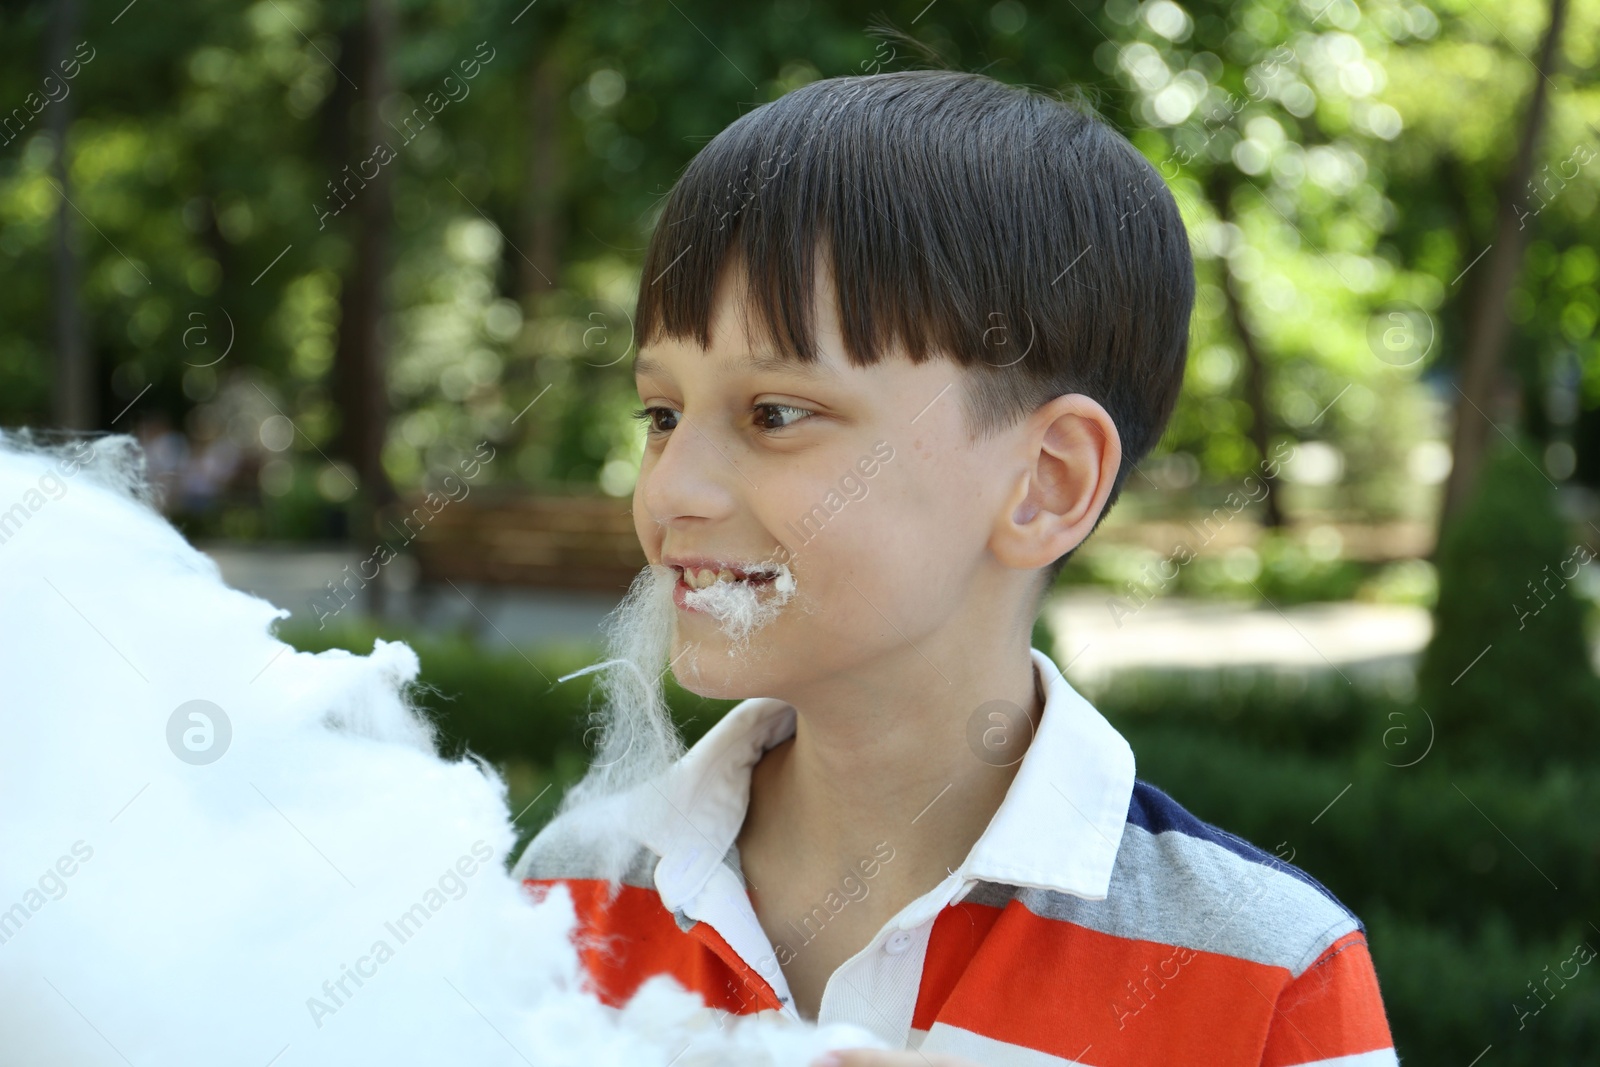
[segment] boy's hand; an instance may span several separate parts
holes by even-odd
[[[885,1051],[865,1049],[844,1049],[831,1051],[813,1060],[808,1067],[984,1067],[974,1061],[945,1053],[924,1053],[917,1050],[901,1051]]]

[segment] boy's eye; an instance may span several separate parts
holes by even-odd
[[[757,426],[763,433],[783,429],[813,414],[810,410],[788,405],[767,403],[755,405],[753,409],[756,414]],[[790,420],[779,422],[775,424],[770,422],[763,415],[764,411],[774,413],[780,418],[789,415],[797,416]]]
[[[753,405],[751,410],[757,432],[770,435],[789,427],[814,413],[808,409],[782,404],[765,403]],[[659,436],[668,433],[675,427],[678,414],[674,409],[657,406],[637,409],[631,413],[632,417],[645,423],[648,435]],[[671,425],[663,425],[658,416],[663,416],[670,419]]]
[[[672,409],[660,407],[645,407],[634,410],[631,414],[633,418],[645,423],[647,433],[652,436],[667,432],[671,428],[663,429],[656,420],[656,416],[660,413],[672,413]]]

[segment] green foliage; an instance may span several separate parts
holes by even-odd
[[[1278,606],[1353,599],[1432,605],[1432,571],[1424,561],[1372,562],[1341,558],[1337,535],[1330,526],[1322,529],[1333,538],[1265,529],[1254,547],[1243,545],[1189,559],[1178,544],[1194,545],[1204,539],[1196,534],[1177,543],[1166,554],[1144,547],[1090,539],[1063,569],[1057,587],[1096,585],[1108,587],[1108,595],[1125,598],[1130,607],[1149,597],[1176,596],[1247,601]]]
[[[1332,552],[1309,548],[1299,540],[1279,531],[1265,532],[1257,548],[1239,548],[1222,557],[1201,556],[1179,574],[1178,591],[1186,595],[1206,597],[1220,596],[1270,601],[1276,605],[1349,599],[1360,589],[1364,581],[1378,572],[1378,566],[1339,558],[1336,547]]]
[[[488,476],[532,485],[577,482],[624,494],[638,461],[639,429],[623,417],[632,383],[620,358],[635,346],[628,315],[653,208],[695,149],[750,107],[817,78],[945,64],[1069,95],[1079,86],[1169,180],[1195,238],[1199,287],[1190,372],[1164,447],[1212,488],[1228,486],[1260,462],[1248,430],[1264,417],[1275,439],[1326,439],[1346,457],[1346,476],[1337,486],[1283,486],[1289,510],[1339,508],[1377,515],[1412,510],[1432,499],[1400,475],[1404,453],[1430,425],[1420,413],[1419,371],[1372,358],[1368,320],[1390,300],[1411,303],[1436,318],[1441,338],[1459,336],[1468,287],[1451,285],[1484,246],[1540,27],[1539,9],[1496,0],[1456,11],[1409,3],[1307,5],[1278,0],[1077,6],[957,0],[884,12],[918,44],[885,40],[858,6],[836,0],[782,0],[735,20],[714,0],[592,6],[500,0],[466,5],[407,4],[393,44],[394,115],[409,114],[485,43],[494,53],[415,139],[394,137],[389,336],[392,416],[384,456],[390,478],[414,489],[487,438],[507,454]],[[137,5],[110,24],[85,17],[79,34],[95,52],[56,102],[0,141],[0,248],[12,283],[0,290],[0,423],[49,422],[53,244],[58,212],[66,213],[81,274],[79,309],[95,359],[102,421],[137,399],[118,429],[156,412],[201,439],[219,432],[250,453],[269,397],[300,431],[273,459],[316,487],[339,449],[334,367],[358,210],[323,219],[330,183],[372,157],[373,146],[349,134],[361,4],[313,0],[282,8],[175,0],[158,20]],[[1600,405],[1592,217],[1596,187],[1574,153],[1600,115],[1600,91],[1558,73],[1527,268],[1510,307],[1532,396],[1562,361],[1579,366],[1584,407]],[[0,114],[39,98],[50,7],[34,1],[0,9]],[[316,537],[295,504],[278,510],[275,490],[292,482],[280,465],[242,507],[291,513],[217,525],[265,537]],[[1224,265],[1236,281],[1267,370],[1267,413],[1246,403],[1244,355],[1221,286]],[[71,107],[71,210],[58,199],[48,119]],[[1573,9],[1566,50],[1577,70],[1593,64],[1597,9]],[[1131,494],[1164,501],[1175,486],[1137,477]],[[1578,436],[1578,477],[1597,477],[1593,450]],[[256,405],[234,417],[218,405],[239,393]],[[1447,360],[1460,346],[1438,344],[1429,360]],[[1532,416],[1533,433],[1560,434]]]
[[[1587,544],[1573,540],[1546,479],[1515,447],[1502,446],[1488,456],[1474,497],[1445,531],[1438,550],[1439,595],[1434,636],[1425,652],[1419,673],[1420,702],[1438,713],[1442,745],[1453,758],[1537,767],[1554,760],[1594,763],[1600,750],[1600,686],[1591,667],[1584,629],[1584,606],[1570,585],[1594,554]]]
[[[1048,623],[1042,613],[1035,619],[1030,640],[1030,646],[1044,652],[1053,659],[1055,655],[1054,646],[1054,635]]]
[[[1399,701],[1386,685],[1365,683],[1359,688],[1330,673],[1311,674],[1295,670],[1271,671],[1247,668],[1205,670],[1144,670],[1116,675],[1108,687],[1095,695],[1095,704],[1126,734],[1148,729],[1175,730],[1228,738],[1262,748],[1322,759],[1346,758],[1362,738],[1375,738],[1384,727],[1384,714]],[[1390,735],[1391,744],[1400,740],[1399,735]]]
[[[1584,921],[1569,921],[1564,930],[1529,940],[1520,939],[1504,919],[1495,915],[1464,936],[1425,923],[1404,920],[1378,905],[1363,915],[1392,1030],[1398,1035],[1401,1061],[1444,1063],[1469,1064],[1492,1046],[1494,1063],[1510,1065],[1576,1064],[1590,1061],[1600,1037],[1600,982],[1593,963],[1580,967],[1570,982],[1559,981],[1559,973],[1573,974],[1575,948],[1586,942],[1591,949],[1600,949],[1600,935]],[[1550,983],[1544,1008],[1529,987],[1548,979]]]

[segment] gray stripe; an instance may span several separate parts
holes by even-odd
[[[531,840],[511,871],[511,876],[518,881],[529,879],[579,879],[604,877],[592,848],[574,827],[554,821]],[[659,858],[647,846],[639,845],[622,878],[623,885],[655,890],[654,871]]]
[[[531,840],[511,870],[514,880],[537,879],[578,879],[603,877],[603,872],[587,839],[575,825],[553,822]],[[647,846],[640,844],[623,876],[621,884],[656,891],[655,870],[661,858]],[[723,864],[731,869],[744,885],[744,878],[736,844],[731,846],[723,858]]]
[[[1358,928],[1355,918],[1320,892],[1291,875],[1246,859],[1216,845],[1173,830],[1156,835],[1130,823],[1124,831],[1106,900],[1092,901],[1061,892],[980,882],[965,899],[1000,908],[1014,897],[1034,915],[1069,922],[1112,936],[1145,940],[1284,967],[1297,978],[1334,940]]]

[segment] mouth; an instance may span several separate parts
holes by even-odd
[[[677,580],[673,584],[672,599],[681,610],[713,617],[726,629],[742,634],[770,619],[791,597],[795,589],[795,577],[786,564],[772,560],[739,563],[707,557],[664,557],[662,563],[676,572]]]

